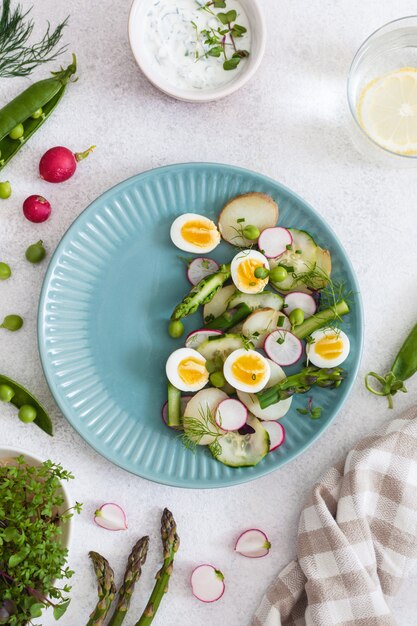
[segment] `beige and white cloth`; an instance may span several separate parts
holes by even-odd
[[[252,626],[391,626],[397,624],[389,608],[389,597],[395,594],[403,578],[407,576],[417,561],[417,406],[391,422],[380,431],[361,440],[342,463],[330,469],[314,487],[301,515],[297,543],[297,560],[290,563],[281,573],[268,590],[252,622]]]

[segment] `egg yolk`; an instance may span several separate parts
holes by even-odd
[[[338,334],[330,334],[323,337],[314,343],[314,352],[319,356],[327,360],[331,360],[341,356],[343,352],[344,346],[343,341]]]
[[[246,354],[237,358],[233,363],[231,369],[233,375],[237,381],[249,386],[258,384],[265,376],[265,365],[262,359],[257,354]]]
[[[185,223],[181,229],[181,237],[187,242],[193,245],[204,248],[210,245],[218,238],[218,234],[214,224],[209,221],[197,220],[193,220]]]
[[[257,287],[260,285],[265,284],[265,279],[258,279],[255,275],[255,270],[260,267],[264,267],[263,263],[256,259],[247,258],[247,259],[242,261],[238,266],[237,270],[237,274],[239,286],[249,289]]]
[[[205,366],[204,362],[193,357],[188,357],[180,362],[178,366],[178,373],[182,381],[187,385],[193,386],[199,384],[204,380],[208,380],[208,373]]]

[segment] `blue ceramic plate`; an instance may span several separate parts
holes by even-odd
[[[305,450],[331,422],[347,398],[357,372],[362,346],[362,308],[356,280],[349,261],[338,240],[320,216],[299,197],[278,183],[260,174],[226,165],[195,163],[169,166],[140,174],[112,188],[91,204],[67,231],[50,262],[41,294],[38,324],[39,348],[44,369],[51,391],[64,415],[86,441],[109,460],[139,476],[170,485],[195,488],[228,486],[254,479],[276,469]],[[189,289],[181,254],[170,242],[169,230],[174,217],[185,212],[202,213],[216,221],[221,207],[234,196],[251,191],[263,192],[272,196],[280,206],[280,224],[308,230],[321,246],[331,250],[334,277],[345,282],[348,290],[356,292],[351,314],[346,318],[344,329],[351,339],[351,354],[345,364],[349,378],[336,390],[313,390],[315,404],[323,406],[323,417],[316,421],[296,413],[296,406],[305,406],[306,396],[295,398],[291,410],[282,421],[287,433],[286,443],[253,468],[229,468],[214,460],[207,448],[198,448],[195,454],[185,448],[177,434],[166,427],[161,420],[161,408],[166,398],[165,362],[169,354],[181,345],[181,340],[172,340],[167,333],[167,323],[173,308]],[[223,242],[212,256],[218,260],[230,260],[234,249]],[[201,317],[197,312],[186,321],[186,331],[201,327]]]

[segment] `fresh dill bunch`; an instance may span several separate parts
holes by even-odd
[[[195,452],[197,446],[205,436],[212,438],[213,441],[209,444],[211,452],[215,458],[221,454],[222,450],[219,438],[225,434],[220,432],[216,423],[212,412],[207,405],[206,409],[200,408],[199,413],[201,419],[184,416],[183,421],[184,432],[181,436],[182,443],[185,447],[193,452]]]
[[[10,0],[3,0],[0,21],[0,77],[28,76],[37,66],[55,59],[66,50],[67,46],[57,47],[62,37],[62,32],[67,23],[68,17],[52,31],[49,22],[42,38],[34,43],[29,43],[34,27],[34,21],[28,17],[32,7],[25,11],[20,4],[11,9]]]

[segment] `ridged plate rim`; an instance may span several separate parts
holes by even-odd
[[[305,452],[322,434],[331,424],[348,398],[357,375],[360,364],[363,346],[364,318],[362,300],[356,274],[348,256],[334,231],[315,209],[299,195],[286,186],[265,175],[249,169],[226,164],[210,162],[192,162],[167,165],[147,170],[132,176],[112,187],[92,201],[78,216],[63,235],[50,261],[44,279],[39,300],[37,329],[38,335],[38,346],[42,367],[50,390],[59,408],[67,420],[84,440],[97,452],[111,462],[131,473],[154,482],[174,487],[204,489],[218,488],[232,486],[255,480],[276,470]],[[343,394],[334,403],[332,414],[304,444],[299,445],[297,449],[278,459],[272,467],[260,464],[246,473],[242,472],[226,481],[215,479],[202,483],[188,479],[178,479],[170,476],[159,478],[154,475],[153,471],[135,467],[119,458],[117,454],[107,450],[103,451],[88,430],[82,428],[77,421],[77,416],[68,414],[47,359],[45,340],[45,306],[51,278],[58,260],[68,240],[100,205],[104,203],[133,184],[164,172],[172,173],[189,168],[197,170],[207,168],[215,173],[255,176],[258,181],[275,187],[276,191],[303,207],[324,231],[334,239],[338,248],[337,252],[349,273],[355,293],[355,306],[358,312],[357,319],[358,324],[356,341],[358,348],[354,365],[349,371],[349,375],[343,384]]]

